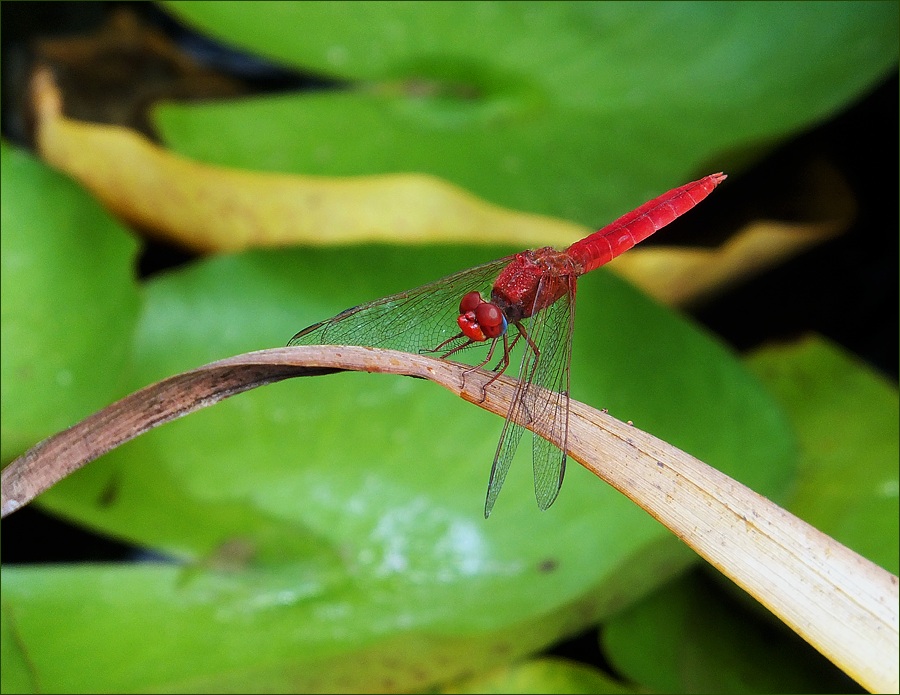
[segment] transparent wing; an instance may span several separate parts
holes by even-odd
[[[469,291],[477,291],[487,298],[498,275],[514,257],[509,256],[460,272],[421,286],[348,309],[333,317],[303,329],[289,341],[288,345],[353,345],[396,349],[413,353],[430,352],[460,333],[457,321],[460,298]],[[522,344],[519,377],[509,414],[504,424],[492,467],[485,508],[485,518],[490,514],[524,430],[514,419],[529,423],[544,418],[558,441],[565,443],[567,430],[570,353],[575,279],[571,276],[567,293],[552,305],[522,322],[523,335],[518,342]],[[533,442],[535,493],[540,509],[548,508],[558,495],[565,468],[565,454],[554,445],[535,434]],[[471,356],[466,351],[454,352],[454,358],[473,363],[481,362],[481,349]],[[544,391],[530,388],[532,383],[542,387]],[[489,341],[478,345],[487,351]]]
[[[505,420],[491,470],[486,498],[484,514],[485,518],[489,517],[498,495],[505,481],[506,476],[524,431],[524,427],[515,422],[524,406],[522,396],[526,383],[523,378],[529,365],[534,363],[534,351],[526,344],[523,351],[518,381],[506,420]]]
[[[544,422],[551,439],[561,443],[561,448],[543,437],[533,433],[533,471],[536,500],[540,508],[545,511],[556,499],[562,486],[565,471],[569,408],[569,387],[576,279],[570,275],[568,292],[545,311],[548,315],[543,323],[535,328],[532,336],[540,351],[540,356],[533,380],[523,395],[531,420]],[[539,386],[541,390],[532,387]]]
[[[568,291],[553,304],[522,323],[532,344],[523,337],[519,342],[525,342],[516,389],[493,462],[485,506],[485,518],[489,516],[502,486],[524,431],[524,426],[517,424],[516,419],[526,424],[541,420],[545,421],[553,438],[563,443],[563,450],[542,437],[533,434],[533,459],[535,494],[539,507],[543,510],[548,508],[556,498],[562,485],[566,461],[565,446],[567,437],[569,405],[569,369],[574,312],[575,277],[570,275]],[[543,389],[532,388],[533,384]]]
[[[299,332],[289,341],[288,345],[348,345],[387,348],[415,353],[431,351],[460,332],[457,321],[460,298],[467,292],[478,291],[487,297],[498,274],[512,260],[510,256],[450,275],[434,282],[348,309],[332,318],[313,325]],[[454,359],[463,354],[455,352]]]

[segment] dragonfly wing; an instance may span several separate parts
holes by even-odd
[[[544,511],[555,501],[561,487],[566,463],[565,445],[567,439],[569,404],[569,369],[574,313],[575,276],[569,276],[569,290],[556,302],[546,309],[537,313],[521,330],[525,330],[537,352],[525,341],[516,388],[496,452],[489,482],[485,508],[485,518],[490,515],[524,431],[523,425],[542,420],[551,439],[563,443],[563,450],[537,434],[533,434],[533,459],[535,494],[539,507]]]
[[[531,421],[542,422],[549,440],[533,432],[533,471],[536,500],[543,511],[555,501],[562,485],[565,471],[569,408],[569,390],[571,347],[574,324],[574,303],[576,280],[574,275],[568,277],[569,290],[556,302],[542,312],[544,320],[533,322],[532,338],[537,346],[539,355],[529,387],[522,397]]]
[[[484,516],[488,518],[505,480],[508,470],[525,429],[517,423],[516,419],[523,413],[523,395],[528,385],[524,378],[534,361],[534,351],[526,344],[523,350],[518,380],[508,413],[503,427],[491,470],[485,505]]]
[[[466,292],[477,291],[488,296],[493,282],[512,257],[507,257],[459,272],[428,284],[348,309],[332,318],[309,327],[299,332],[290,340],[289,345],[346,345],[388,348],[414,353],[430,351],[459,332],[457,321],[460,300]]]

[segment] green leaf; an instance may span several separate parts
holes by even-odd
[[[326,592],[305,574],[303,565],[285,565],[279,570],[201,571],[144,562],[130,567],[77,565],[54,568],[3,568],[4,619],[14,619],[27,661],[36,670],[40,691],[93,692],[100,691],[237,692],[408,691],[470,668],[487,668],[493,659],[489,649],[507,644],[513,657],[523,649],[512,631],[503,636],[491,635],[491,640],[439,632],[398,641],[390,637],[409,617],[376,593],[363,597],[349,582],[337,583]],[[22,673],[4,661],[4,686]],[[354,629],[361,616],[373,621],[367,630]],[[363,616],[352,615],[362,601],[369,605]],[[534,633],[537,624],[523,627]]]
[[[0,295],[2,342],[0,349],[0,422],[2,426],[2,458],[5,462],[43,438],[70,425],[123,394],[131,344],[139,308],[138,292],[132,275],[137,244],[93,199],[68,179],[42,165],[30,155],[5,143],[1,144],[3,197],[2,212]]]
[[[544,514],[535,505],[527,445],[523,445],[489,523],[481,515],[489,468],[502,421],[426,382],[382,375],[340,374],[275,384],[229,400],[141,437],[68,478],[40,498],[45,506],[98,529],[179,557],[184,567],[34,569],[2,587],[23,631],[44,645],[26,644],[45,689],[72,689],[71,677],[115,639],[117,668],[91,668],[91,687],[103,690],[166,689],[286,689],[284,673],[291,673],[291,689],[373,689],[392,658],[395,689],[412,690],[504,663],[545,646],[634,601],[683,569],[695,556],[650,516],[573,463],[559,500]],[[781,495],[790,474],[794,449],[778,410],[733,356],[703,333],[606,272],[597,271],[580,285],[572,394],[649,429],[657,428],[770,497]],[[369,247],[336,251],[257,252],[213,259],[150,281],[135,354],[136,386],[235,352],[283,344],[297,329],[340,310],[485,260],[484,250]],[[69,625],[65,640],[39,638],[42,620]],[[55,671],[45,676],[45,659],[64,661],[67,669]],[[154,634],[152,657],[145,651],[147,634]]]
[[[596,227],[672,186],[724,168],[733,170],[785,138],[832,115],[875,85],[897,64],[898,15],[895,3],[872,2],[740,3],[365,3],[273,3],[167,2],[178,17],[219,38],[281,63],[350,81],[349,88],[202,105],[167,105],[156,110],[156,124],[169,146],[199,160],[244,168],[337,176],[412,171],[435,174],[505,207],[553,215]]]
[[[742,605],[697,571],[673,582],[606,623],[603,630],[603,646],[614,668],[645,692],[688,693],[706,692],[729,693],[792,692],[856,692],[859,687],[788,629],[752,606]]]
[[[633,692],[597,669],[561,659],[551,659],[545,658],[525,662],[474,677],[441,689],[441,693],[513,693],[528,694],[554,693],[558,694],[627,693]]]
[[[782,404],[798,436],[801,450],[799,475],[786,506],[795,514],[893,573],[898,573],[900,540],[900,483],[897,464],[900,453],[898,422],[900,415],[897,386],[849,354],[820,337],[812,336],[795,343],[769,347],[758,351],[748,358],[747,364],[765,383],[770,391]]]
[[[0,690],[4,693],[27,693],[38,692],[38,684],[34,679],[34,674],[29,665],[22,643],[18,634],[12,610],[6,603],[4,598],[0,615],[0,661],[4,667],[0,671]],[[4,581],[7,577],[8,567],[4,567],[2,572]]]

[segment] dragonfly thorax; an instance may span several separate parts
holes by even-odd
[[[517,324],[523,319],[530,317],[554,303],[568,291],[578,273],[576,266],[564,253],[548,247],[518,253],[499,275],[492,289],[491,300],[502,312],[510,323]]]

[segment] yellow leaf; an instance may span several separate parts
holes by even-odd
[[[590,229],[568,221],[503,208],[487,202],[437,177],[419,174],[395,174],[339,178],[252,172],[203,164],[169,152],[128,128],[76,121],[63,116],[61,98],[48,69],[35,72],[33,90],[37,122],[36,137],[40,154],[51,164],[76,179],[119,216],[161,238],[199,252],[236,251],[244,248],[301,244],[329,245],[379,241],[484,243],[488,230],[492,244],[506,241],[521,246],[566,245],[590,233]]]
[[[594,231],[569,221],[507,209],[490,203],[437,177],[420,174],[393,174],[340,178],[255,172],[202,164],[158,147],[130,128],[77,121],[62,115],[61,97],[48,69],[37,70],[32,84],[37,118],[36,138],[41,155],[51,164],[75,178],[120,217],[158,237],[191,250],[204,253],[299,244],[330,245],[369,242],[509,243],[524,248],[549,245],[562,248]],[[808,208],[800,216],[814,221],[790,222],[767,220],[751,222],[718,248],[638,248],[613,261],[611,268],[661,301],[671,305],[687,305],[772,266],[846,229],[854,214],[852,198],[838,175],[823,166],[806,174],[811,192],[802,196]]]

